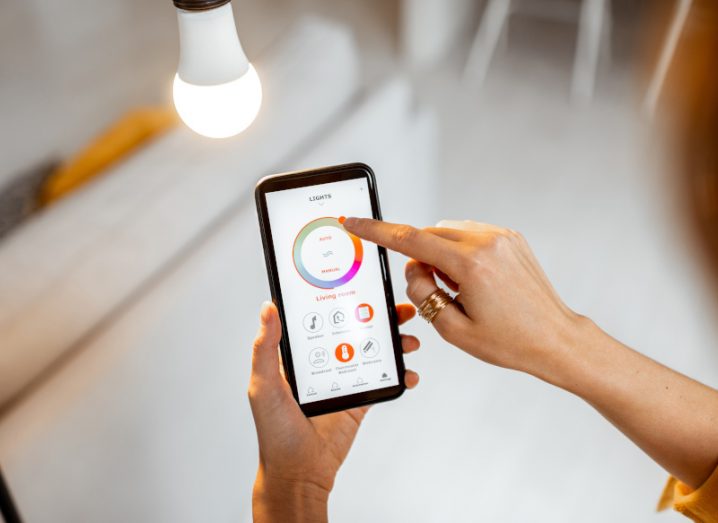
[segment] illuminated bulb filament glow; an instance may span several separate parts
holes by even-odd
[[[175,107],[179,115],[186,125],[199,134],[213,138],[227,138],[242,132],[255,120],[262,103],[262,88],[260,80],[254,67],[250,64],[246,74],[235,80],[217,85],[196,85],[185,82],[176,74],[173,89]]]

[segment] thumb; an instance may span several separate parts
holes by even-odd
[[[281,338],[281,324],[277,308],[272,302],[265,302],[262,307],[260,315],[260,327],[253,346],[252,371],[252,377],[267,380],[274,380],[280,378],[278,349],[278,345]]]

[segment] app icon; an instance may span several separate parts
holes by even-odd
[[[335,327],[343,327],[347,320],[346,311],[340,308],[338,308],[331,311],[329,315],[329,320],[331,324]]]
[[[315,395],[316,393],[315,389],[314,388],[310,386],[307,390],[307,395]]]
[[[328,352],[324,348],[318,347],[311,350],[309,356],[309,362],[313,367],[317,368],[321,368],[327,365],[329,358]]]
[[[350,344],[346,343],[342,343],[337,346],[335,350],[335,355],[338,361],[345,363],[348,362],[353,358],[354,354],[354,349]]]
[[[331,391],[336,391],[340,390],[340,386],[339,385],[337,382],[333,382],[331,386]]]
[[[322,329],[323,325],[323,319],[318,313],[312,312],[304,317],[303,321],[303,325],[305,329],[309,332],[313,333],[317,332]]]
[[[373,319],[374,312],[372,306],[366,303],[364,303],[357,306],[355,310],[355,314],[356,318],[359,322],[366,323]]]
[[[359,347],[359,351],[363,358],[373,358],[377,356],[379,352],[380,348],[379,344],[377,340],[373,338],[366,338],[360,343]]]

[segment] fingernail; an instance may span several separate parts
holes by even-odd
[[[260,309],[260,318],[262,321],[266,321],[267,313],[268,310],[272,303],[271,301],[266,300],[262,302]]]
[[[358,223],[358,219],[354,217],[345,217],[341,223],[346,227],[350,227],[354,226]]]

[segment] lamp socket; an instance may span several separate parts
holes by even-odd
[[[179,9],[190,11],[200,11],[214,9],[222,6],[230,2],[230,0],[173,0],[174,5]]]

